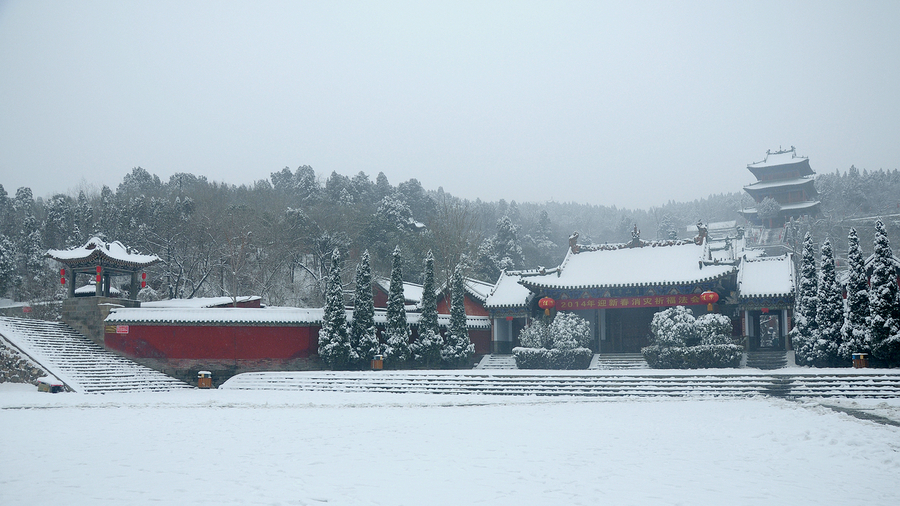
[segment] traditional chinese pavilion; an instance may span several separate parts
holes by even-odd
[[[810,166],[808,158],[796,156],[796,148],[792,146],[789,150],[768,151],[764,160],[747,166],[758,181],[743,188],[753,198],[757,205],[752,208],[744,209],[740,212],[750,223],[768,228],[780,228],[791,218],[798,218],[804,215],[814,216],[818,214],[820,202],[816,198],[818,194],[814,184],[814,172]],[[780,207],[777,211],[761,209],[761,205],[766,198],[774,199]]]
[[[79,274],[95,280],[95,289],[93,293],[97,296],[110,297],[114,290],[111,285],[111,278],[118,276],[130,276],[130,286],[129,299],[136,299],[141,286],[140,273],[150,266],[160,261],[159,256],[139,254],[117,241],[109,243],[94,236],[81,247],[67,250],[48,250],[45,255],[64,265],[61,271],[61,282],[67,286],[69,297],[76,297],[76,287]]]
[[[492,312],[492,352],[507,353],[517,344],[518,334],[530,318],[540,317],[543,311],[537,307],[539,299],[552,298],[554,311],[574,312],[590,323],[593,336],[592,349],[598,353],[636,353],[649,344],[650,323],[655,313],[673,306],[688,306],[697,317],[712,310],[732,318],[734,336],[746,336],[748,351],[760,349],[789,349],[788,336],[794,293],[794,267],[788,256],[762,259],[762,251],[744,249],[742,239],[728,237],[721,240],[710,240],[702,226],[701,235],[694,240],[644,242],[637,237],[629,243],[613,245],[572,245],[558,268],[502,274],[485,305]],[[714,291],[717,303],[710,305],[704,299]]]

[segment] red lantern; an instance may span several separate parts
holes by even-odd
[[[60,278],[61,280],[61,284],[64,285],[65,285],[66,281],[65,277]]]
[[[141,289],[146,288],[146,282],[147,274],[144,272],[143,271],[141,275],[142,279],[141,284]]]
[[[60,270],[60,274],[61,276],[65,276],[65,268],[61,268]]]
[[[706,291],[701,294],[700,298],[702,302],[706,302],[708,304],[707,309],[708,311],[712,311],[713,304],[719,300],[719,296],[716,292],[712,291]]]
[[[545,315],[549,315],[551,308],[555,307],[555,300],[549,297],[545,297],[539,300],[539,307],[545,310]]]
[[[102,270],[101,266],[97,266],[96,269],[96,273],[99,274],[100,274]]]

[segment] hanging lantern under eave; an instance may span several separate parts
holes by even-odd
[[[544,309],[545,315],[549,316],[551,310],[555,305],[555,300],[549,297],[545,297],[540,299],[538,304],[540,308]]]
[[[711,312],[713,309],[713,304],[719,300],[719,296],[716,292],[712,291],[704,291],[700,296],[700,300],[707,303],[707,311]]]

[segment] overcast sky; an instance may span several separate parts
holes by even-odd
[[[764,159],[766,150],[794,145],[817,172],[845,171],[852,165],[870,170],[900,168],[900,2],[632,2],[320,2],[0,1],[0,182],[11,195],[20,186],[31,186],[36,196],[119,183],[132,167],[140,166],[166,181],[173,173],[186,172],[233,184],[251,183],[287,166],[311,165],[320,175],[385,172],[392,185],[416,177],[427,190],[441,188],[460,197],[524,202],[553,200],[641,208],[737,190],[754,180],[745,165]]]

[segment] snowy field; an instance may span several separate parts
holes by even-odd
[[[37,393],[34,386],[0,385],[0,504],[58,505],[62,504],[465,505],[669,505],[900,505],[900,428],[857,419],[812,403],[774,399],[614,400],[400,394],[349,394],[223,390],[141,394],[90,395]],[[900,400],[842,401],[841,405],[873,410],[896,419]]]

